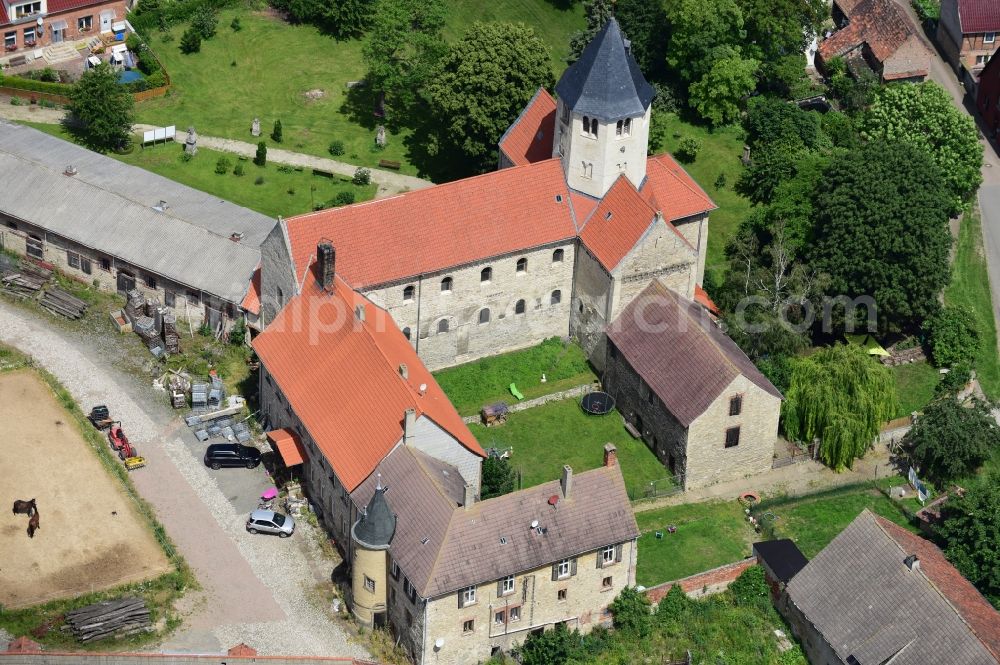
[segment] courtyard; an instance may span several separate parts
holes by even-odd
[[[56,399],[49,387],[31,370],[25,369],[0,374],[0,420],[5,434],[0,445],[0,473],[6,489],[0,527],[0,548],[5,553],[0,568],[0,606],[13,609],[93,592],[153,578],[172,570],[170,562],[116,478],[112,478],[79,430],[73,416]],[[28,518],[24,515],[12,515],[6,508],[16,499],[37,499],[40,527],[31,539],[26,533]]]

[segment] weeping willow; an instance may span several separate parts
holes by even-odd
[[[795,360],[783,410],[785,433],[793,440],[810,442],[816,439],[820,441],[819,457],[827,465],[836,470],[850,468],[856,458],[861,457],[880,431],[881,425],[895,414],[898,408],[891,370],[877,362],[860,346],[836,345],[821,350],[809,357]]]

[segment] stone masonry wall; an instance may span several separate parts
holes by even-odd
[[[571,330],[599,373],[603,368],[603,353],[597,354],[596,349],[604,349],[604,330],[608,322],[609,301],[612,284],[612,277],[589,252],[581,245],[578,253],[574,284],[575,288],[573,297]]]
[[[291,258],[286,242],[283,223],[275,225],[261,245],[261,306],[260,325],[262,329],[273,320],[284,305],[297,291],[297,283]]]
[[[637,294],[646,288],[653,279],[657,279],[684,298],[693,300],[698,258],[698,252],[690,247],[667,223],[658,220],[647,233],[614,270],[615,286],[611,317],[613,321]]]

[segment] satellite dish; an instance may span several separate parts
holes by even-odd
[[[423,383],[421,385],[420,383],[419,389],[421,393],[425,392],[427,389],[427,384]]]
[[[434,647],[436,650],[440,650],[444,645],[445,641],[443,638],[438,638],[435,640]]]
[[[538,520],[533,520],[530,525],[531,528],[533,529],[537,528],[539,524]]]
[[[42,26],[43,24],[43,18],[41,17],[40,16],[37,20],[37,25]]]

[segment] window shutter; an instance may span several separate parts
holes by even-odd
[[[464,589],[459,591],[457,595],[458,603],[458,608],[460,609],[464,607],[463,598]]]
[[[503,596],[503,588],[504,580],[499,580],[497,584],[497,594],[496,594],[498,598],[502,596]]]
[[[618,544],[615,548],[615,562],[622,562],[623,550],[623,544]]]
[[[558,563],[552,565],[552,581],[557,581],[558,579]]]
[[[577,573],[577,558],[573,558],[571,561],[571,570],[570,575],[574,577]]]
[[[596,557],[596,567],[600,570],[603,566],[603,550],[598,550]]]

